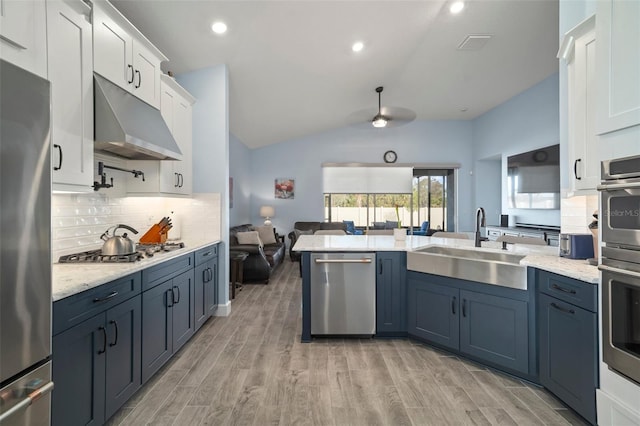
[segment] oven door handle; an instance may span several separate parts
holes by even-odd
[[[638,272],[620,269],[605,265],[599,265],[598,268],[599,270],[603,271],[616,273],[633,277],[638,278],[640,279],[640,273]]]
[[[606,191],[621,190],[635,188],[640,188],[640,182],[633,182],[631,183],[609,184],[602,184],[597,186],[597,190],[600,191]]]

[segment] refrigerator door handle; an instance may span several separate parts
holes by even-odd
[[[53,390],[54,386],[54,382],[49,382],[44,385],[28,394],[24,399],[0,415],[0,424],[1,424],[14,415],[19,412],[25,409],[31,405],[43,396],[49,393]]]

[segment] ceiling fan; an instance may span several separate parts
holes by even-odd
[[[382,107],[381,100],[381,94],[384,89],[382,85],[374,89],[378,96],[378,108],[375,112],[371,109],[367,109],[358,111],[349,115],[348,120],[351,125],[363,128],[382,128],[397,127],[412,122],[416,117],[416,113],[406,108],[398,107]]]

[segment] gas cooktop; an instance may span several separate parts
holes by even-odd
[[[171,243],[145,244],[137,244],[135,253],[120,255],[102,255],[100,249],[60,256],[58,263],[121,263],[134,262],[145,258],[152,257],[156,254],[161,254],[186,247],[183,242],[173,242]]]

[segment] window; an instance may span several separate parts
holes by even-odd
[[[415,226],[419,227],[423,221],[429,221],[430,228],[450,231],[454,231],[455,226],[454,221],[454,169],[413,169],[412,193],[325,193],[325,221],[353,221],[356,227],[365,228],[376,228],[393,226],[399,219],[403,227]]]
[[[424,221],[429,221],[429,227],[433,229],[449,231],[454,231],[455,206],[453,201],[455,200],[454,169],[414,169],[413,187],[414,203],[412,215],[413,215],[413,222],[417,227]]]

